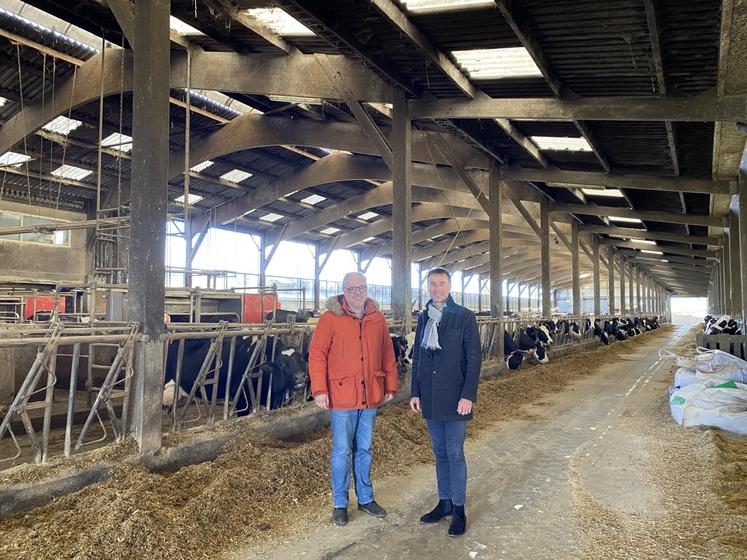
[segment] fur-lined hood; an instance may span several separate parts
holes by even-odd
[[[338,316],[344,316],[345,311],[342,305],[342,301],[343,295],[336,295],[328,298],[325,303],[326,310],[331,312]],[[378,304],[373,298],[367,298],[366,307],[366,315],[377,312],[381,309]]]

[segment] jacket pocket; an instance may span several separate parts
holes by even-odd
[[[367,406],[370,407],[378,406],[383,402],[385,394],[385,372],[380,370],[374,371],[371,382],[367,388],[368,393],[367,398]]]
[[[352,374],[347,375],[343,374],[333,378],[329,378],[329,396],[331,408],[354,408],[357,404],[357,389],[356,376]]]

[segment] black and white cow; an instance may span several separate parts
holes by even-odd
[[[267,405],[269,400],[269,409],[279,408],[302,396],[307,386],[308,381],[307,362],[301,350],[292,345],[286,346],[281,340],[274,337],[268,337],[263,356],[256,360],[256,364],[250,373],[254,379],[250,380],[254,389],[259,390],[259,379],[261,375],[261,394],[257,395],[260,405]],[[239,385],[254,353],[257,342],[249,338],[238,338],[235,345],[231,377],[228,395],[232,398],[239,392],[236,409],[240,415],[248,414],[251,408],[246,387],[239,391]],[[190,392],[197,378],[210,346],[210,339],[186,339],[184,345],[184,349],[178,394],[182,396]],[[164,375],[169,396],[164,391],[164,404],[173,404],[174,397],[177,393],[175,385],[167,385],[175,380],[178,349],[178,342],[172,342],[168,349]],[[205,386],[207,397],[211,399],[213,387],[217,388],[217,397],[224,398],[228,378],[230,345],[227,339],[222,345],[217,385],[209,384]]]

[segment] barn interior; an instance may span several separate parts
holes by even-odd
[[[53,529],[75,492],[100,492],[126,512],[105,533],[107,557],[326,557],[537,558],[609,557],[622,558],[744,557],[747,541],[730,530],[746,518],[747,398],[740,403],[737,432],[720,426],[688,432],[671,425],[667,391],[674,369],[671,354],[696,354],[703,347],[747,360],[747,269],[747,3],[731,0],[523,0],[0,0],[0,496],[0,524],[11,536],[0,553],[96,559],[96,538],[85,536],[76,550],[71,535]],[[395,344],[402,389],[381,423],[391,441],[381,446],[382,493],[400,508],[383,526],[371,520],[329,537],[327,489],[278,480],[286,467],[298,478],[325,471],[303,453],[328,454],[327,417],[310,402],[305,361],[318,317],[351,270],[368,276],[368,293],[385,313]],[[437,266],[451,271],[453,300],[477,314],[486,398],[478,400],[473,452],[489,462],[476,461],[474,538],[466,546],[399,532],[431,496],[416,473],[431,473],[427,434],[405,412],[409,380],[408,339],[429,299],[428,271]],[[178,486],[186,469],[206,465],[196,478],[232,473],[286,492],[289,508],[242,514],[246,530],[217,514],[232,511],[225,493],[199,497],[213,515],[194,513],[143,519],[114,499],[121,485],[149,489],[154,475]],[[675,537],[676,490],[661,481],[676,472],[687,483],[704,476],[715,489],[680,517],[711,538]],[[231,453],[270,463],[269,471],[237,470]],[[673,300],[692,324],[702,304],[708,316],[701,326],[673,324]],[[700,446],[703,454],[674,465],[661,463],[666,454]],[[54,522],[23,521],[23,511],[42,505]],[[313,510],[301,526],[289,521],[302,504]],[[543,327],[549,334],[524,348],[519,341]],[[27,543],[29,530],[44,536],[42,546]],[[213,525],[210,540],[194,524]],[[564,490],[541,486],[560,477]],[[644,485],[635,475],[656,468]]]

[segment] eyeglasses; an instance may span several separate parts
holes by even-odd
[[[366,284],[361,285],[342,288],[347,293],[354,294],[352,293],[360,294],[365,293],[367,289],[367,288]]]

